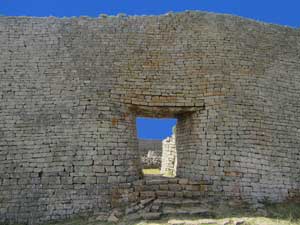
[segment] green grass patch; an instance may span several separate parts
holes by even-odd
[[[154,168],[150,169],[143,169],[143,174],[146,175],[159,175],[160,173],[160,169]]]
[[[151,168],[149,169],[143,169],[143,174],[146,175],[161,175],[167,177],[175,177],[175,175],[170,171],[165,172],[167,173],[161,174],[160,169],[156,168]]]
[[[168,177],[175,177],[175,175],[172,171],[168,171],[164,173],[163,176]]]

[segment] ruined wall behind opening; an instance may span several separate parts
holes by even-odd
[[[138,141],[139,146],[139,150],[141,158],[143,168],[159,168],[161,167],[162,147],[162,141],[160,140],[140,139]]]
[[[280,201],[300,195],[300,153],[300,101],[300,31],[286,27],[261,23],[236,17],[198,12],[187,12],[160,16],[89,18],[50,18],[0,17],[0,221],[39,223],[45,220],[62,218],[91,211],[109,211],[116,200],[121,197],[112,194],[112,187],[121,189],[127,187],[140,178],[141,168],[136,135],[134,108],[156,110],[155,115],[167,115],[178,118],[177,133],[178,159],[177,176],[205,182],[208,197],[238,198],[249,201],[255,201],[267,198],[274,201]]]
[[[177,165],[177,159],[176,142],[176,138],[175,134],[172,134],[172,136],[168,137],[162,141],[162,156],[161,173],[162,174],[174,176],[176,175]]]

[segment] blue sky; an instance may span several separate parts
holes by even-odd
[[[296,27],[300,27],[300,0],[0,0],[0,13],[6,15],[11,15],[18,16],[22,15],[33,16],[49,16],[51,15],[60,17],[67,16],[73,16],[86,15],[95,17],[102,13],[113,15],[120,13],[125,13],[129,15],[152,15],[163,14],[170,11],[177,12],[188,10],[201,10],[221,13],[225,13],[237,15],[263,21]]]
[[[300,27],[300,0],[83,0],[0,0],[0,14],[10,16],[52,16],[63,17],[78,16],[82,15],[96,17],[100,14],[116,15],[119,13],[124,13],[130,15],[153,15],[164,14],[171,11],[175,12],[179,12],[187,10],[198,10],[230,14],[236,15],[261,21],[294,27]],[[137,119],[138,135],[141,138],[162,139],[171,134],[172,127],[177,122],[174,120],[164,120],[158,119],[154,120],[144,119]]]
[[[300,0],[0,0],[0,14],[9,15],[45,16],[51,15],[61,17],[66,16],[68,17],[73,16],[86,15],[95,17],[102,13],[113,15],[120,13],[125,13],[129,15],[152,15],[163,14],[170,11],[177,12],[187,10],[201,10],[222,13],[232,14],[272,23],[297,27],[300,27]]]
[[[161,140],[168,136],[172,136],[172,127],[176,124],[177,120],[175,119],[170,118],[166,119],[161,119],[155,118],[157,119],[149,118],[138,118],[136,119],[137,129],[137,133],[139,138],[148,139],[159,139]]]

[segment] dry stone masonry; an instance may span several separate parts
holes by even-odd
[[[142,166],[144,168],[159,168],[161,167],[162,151],[162,142],[159,140],[143,139],[139,139],[138,142],[138,146],[141,158]]]
[[[176,138],[174,133],[173,135],[163,140],[162,145],[162,153],[161,172],[162,174],[171,175],[176,175],[177,161],[176,142]]]
[[[0,17],[0,222],[39,224],[44,221],[70,217],[75,214],[94,212],[109,213],[116,203],[130,201],[140,196],[134,193],[133,184],[141,180],[141,167],[135,121],[135,117],[172,117],[178,119],[176,130],[177,165],[176,174],[178,179],[186,179],[197,184],[209,184],[209,188],[203,188],[203,198],[220,199],[238,199],[249,203],[263,200],[280,201],[300,199],[300,30],[276,25],[266,24],[227,15],[219,15],[201,12],[186,12],[156,16],[129,16],[90,18],[58,18]]]

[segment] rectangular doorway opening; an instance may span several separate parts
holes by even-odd
[[[137,134],[139,151],[141,159],[142,170],[144,175],[148,176],[149,175],[158,176],[162,175],[171,177],[176,176],[177,159],[176,142],[176,128],[177,118],[163,118],[141,117],[137,117],[136,122]]]

